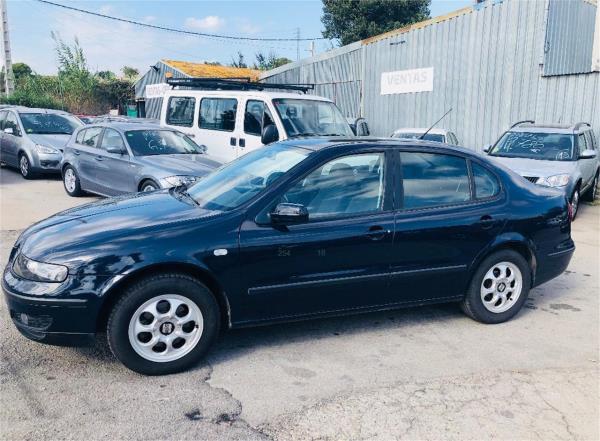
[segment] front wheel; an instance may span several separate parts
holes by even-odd
[[[474,275],[465,298],[461,303],[462,310],[472,318],[483,323],[492,324],[501,323],[510,319],[518,313],[527,298],[531,284],[531,277],[529,265],[522,255],[512,250],[502,250],[491,255],[480,264]]]
[[[160,188],[154,181],[150,180],[145,180],[140,186],[141,192],[150,192],[155,191]]]
[[[31,179],[35,178],[35,174],[33,170],[32,169],[31,164],[26,154],[22,153],[19,157],[19,170],[23,178],[27,179]]]
[[[205,285],[192,277],[182,274],[161,274],[143,279],[127,289],[110,314],[107,327],[108,341],[112,352],[125,366],[132,370],[145,375],[163,375],[182,371],[196,364],[206,353],[216,338],[220,324],[219,307],[213,295]]]
[[[70,196],[75,197],[83,195],[83,192],[80,185],[80,181],[78,175],[76,171],[73,167],[69,165],[64,169],[63,176],[63,182],[65,190]]]
[[[590,189],[589,188],[585,195],[586,200],[590,202],[594,202],[595,199],[597,194],[598,180],[599,175],[600,174],[596,173]]]
[[[577,215],[579,206],[580,198],[580,193],[579,188],[576,188],[573,193],[570,201],[572,209],[572,220],[574,221]]]

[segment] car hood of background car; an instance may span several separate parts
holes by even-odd
[[[489,155],[488,158],[507,167],[522,176],[541,177],[546,177],[561,174],[571,174],[576,167],[576,161],[553,161],[539,160],[524,158],[513,158]]]
[[[154,237],[169,233],[171,227],[183,224],[189,224],[190,220],[213,217],[220,213],[201,209],[192,201],[171,189],[156,192],[140,193],[108,199],[67,210],[50,217],[32,226],[24,232],[19,241],[22,253],[32,259],[45,262],[64,264],[71,267],[75,265],[86,263],[86,259],[98,254],[118,254],[119,247],[132,248],[131,242],[138,240],[141,248],[149,233]]]
[[[159,155],[141,156],[136,158],[139,163],[160,169],[172,175],[181,175],[204,176],[220,166],[221,162],[205,154],[173,154],[169,155]]]
[[[67,134],[28,134],[28,137],[34,142],[41,145],[58,149],[63,152],[64,147],[67,143],[71,136]]]

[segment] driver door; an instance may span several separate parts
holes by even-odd
[[[381,305],[387,296],[389,274],[393,249],[394,215],[392,208],[392,156],[382,151],[372,150],[338,157],[321,164],[279,193],[256,218],[247,220],[242,224],[240,234],[240,261],[243,272],[242,283],[247,315],[244,322],[297,317]],[[270,223],[268,215],[279,202],[301,203],[308,209],[309,219],[307,223],[275,227]]]

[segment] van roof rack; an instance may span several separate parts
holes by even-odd
[[[196,77],[194,78],[168,78],[166,83],[173,87],[180,86],[184,87],[197,88],[207,90],[257,90],[261,91],[267,89],[277,89],[299,91],[305,93],[314,89],[314,84],[286,84],[266,83],[254,82],[247,78],[210,78]]]

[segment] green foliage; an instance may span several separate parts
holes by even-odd
[[[135,68],[128,66],[124,66],[121,70],[123,74],[127,79],[131,80],[135,80],[139,75],[139,70]]]
[[[16,82],[17,81],[18,82],[22,79],[28,77],[32,74],[32,70],[31,67],[24,63],[20,62],[16,63],[15,62],[12,66],[13,74]]]
[[[323,0],[323,15],[321,20],[325,27],[323,36],[330,39],[337,39],[342,46],[350,43],[396,29],[429,18],[429,10],[430,0]]]
[[[44,108],[66,110],[63,104],[50,95],[45,95],[35,94],[24,90],[18,89],[8,97],[4,96],[0,97],[0,103],[30,107]]]
[[[245,61],[244,56],[241,51],[238,51],[237,56],[237,60],[233,57],[232,60],[230,64],[231,67],[242,68],[247,68],[248,66]]]
[[[116,79],[116,75],[111,71],[107,70],[103,71],[99,71],[94,74],[100,79],[105,80],[112,80]]]
[[[293,61],[285,57],[278,57],[274,52],[270,52],[267,56],[261,52],[257,52],[256,55],[256,61],[254,65],[254,69],[265,70],[269,70],[292,62]]]

